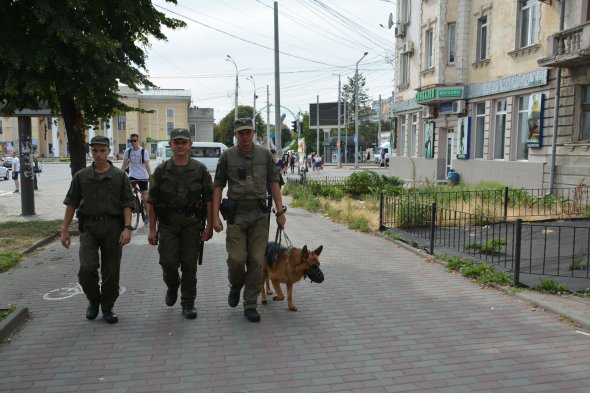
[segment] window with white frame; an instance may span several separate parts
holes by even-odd
[[[476,60],[479,61],[483,60],[487,58],[487,46],[488,24],[488,16],[486,15],[478,19],[477,24],[477,47]]]
[[[417,143],[418,121],[418,115],[416,114],[412,114],[412,121],[410,133],[409,148],[409,156],[416,156],[417,150]]]
[[[506,132],[507,106],[507,100],[501,100],[496,103],[495,125],[494,136],[494,150],[493,155],[494,159],[504,159],[505,136]]]
[[[171,121],[167,122],[167,135],[169,136],[171,132],[174,128],[174,122],[169,122]]]
[[[400,5],[400,17],[399,21],[402,23],[406,23],[410,21],[411,13],[411,0],[401,0]]]
[[[581,140],[590,141],[590,85],[582,86],[581,113],[581,120],[580,135],[579,139]]]
[[[196,140],[196,124],[190,124],[189,127],[189,131],[191,135],[192,139],[192,140]]]
[[[425,69],[429,69],[433,67],[434,65],[434,36],[433,29],[428,29],[425,33],[425,46],[426,44],[425,51]]]
[[[126,114],[119,114],[118,117],[118,130],[126,130]]]
[[[405,139],[407,123],[406,120],[406,115],[402,115],[401,117],[400,115],[400,121],[401,127],[400,125],[399,144],[399,148],[400,156],[404,156],[405,154]]]
[[[519,16],[518,24],[519,34],[519,48],[523,48],[531,45],[537,42],[537,6],[538,0],[519,0],[518,4],[519,10],[518,16]]]
[[[454,23],[449,23],[447,28],[448,36],[448,64],[454,64],[455,62],[456,44],[456,23],[452,22]]]
[[[174,116],[174,109],[166,109],[166,116],[170,118],[173,118]]]
[[[407,86],[409,83],[410,77],[409,73],[410,71],[409,62],[410,64],[409,53],[402,53],[400,57],[400,66],[399,79],[400,77],[399,86],[402,87]]]
[[[516,146],[516,160],[528,160],[528,151],[527,142],[529,130],[528,122],[529,116],[529,104],[530,96],[519,96],[518,103],[518,124]]]
[[[474,158],[484,158],[484,148],[485,126],[485,121],[486,117],[485,108],[485,102],[481,102],[476,104],[475,109],[476,115],[475,128],[475,147]]]

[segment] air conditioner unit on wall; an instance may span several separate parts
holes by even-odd
[[[452,114],[463,114],[467,112],[466,100],[457,100],[452,103],[452,111],[451,109]]]
[[[434,106],[430,105],[427,105],[423,107],[422,112],[423,110],[422,114],[423,118],[432,118],[436,117],[436,109]]]
[[[413,46],[412,42],[408,42],[404,43],[401,49],[401,52],[404,53],[409,53],[409,54],[413,53]]]
[[[394,32],[396,38],[403,38],[405,35],[405,24],[401,23],[399,23],[395,25]]]

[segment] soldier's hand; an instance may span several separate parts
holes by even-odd
[[[220,233],[223,229],[223,225],[219,217],[219,216],[213,218],[213,228],[215,231],[216,232]]]
[[[158,236],[157,232],[155,228],[153,229],[150,228],[150,230],[148,236],[148,241],[150,245],[157,245],[158,243]]]
[[[70,235],[68,230],[63,230],[61,231],[60,240],[63,246],[68,250],[71,244]]]
[[[213,230],[211,226],[207,225],[201,234],[201,241],[206,241],[210,240],[213,236]]]
[[[286,215],[284,214],[279,215],[281,216],[276,217],[276,220],[277,224],[281,230],[283,230],[285,226],[286,220]]]
[[[121,233],[119,241],[119,245],[122,247],[129,243],[130,243],[131,237],[131,230],[127,228],[125,228]]]

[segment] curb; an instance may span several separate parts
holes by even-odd
[[[28,307],[20,308],[17,307],[9,316],[0,322],[0,342],[5,341],[20,324],[28,318]],[[0,309],[3,311],[8,309]]]
[[[59,236],[59,232],[57,232],[44,238],[38,241],[21,252],[22,256],[30,253],[36,250],[36,249],[49,243],[55,239]]]
[[[511,287],[497,286],[493,286],[493,288],[497,289],[508,295],[517,297],[526,301],[532,303],[546,311],[557,316],[562,316],[578,324],[585,329],[590,330],[590,319],[585,318],[574,312],[567,311],[563,308],[542,299],[537,296],[522,292],[513,292]],[[393,242],[403,248],[423,258],[437,263],[442,266],[446,266],[445,262],[440,260],[421,249],[418,249],[400,240],[393,239],[379,232],[375,232],[379,236]],[[553,295],[555,296],[559,299],[559,295]],[[542,296],[550,296],[544,294]]]

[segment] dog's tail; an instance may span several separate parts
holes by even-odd
[[[268,267],[273,267],[276,261],[280,255],[287,251],[287,248],[275,242],[268,242],[266,252],[266,256],[265,260]]]

